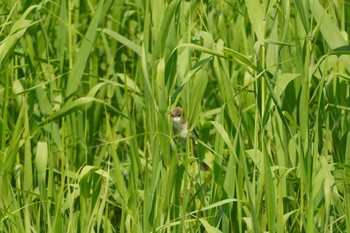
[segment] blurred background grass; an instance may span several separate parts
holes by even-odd
[[[34,1],[14,0],[0,3],[0,150],[0,230],[4,232],[350,232],[350,211],[349,178],[350,172],[349,97],[350,63],[348,38],[350,5],[348,1],[223,1],[171,1],[105,0]],[[192,128],[200,132],[200,160],[204,159],[212,168],[206,172],[199,170],[198,165],[178,144],[172,132],[168,112],[177,105],[182,106]]]

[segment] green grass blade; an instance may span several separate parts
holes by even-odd
[[[97,30],[101,15],[104,2],[103,0],[99,2],[99,3],[86,33],[83,41],[78,52],[76,62],[74,65],[67,81],[65,96],[69,99],[73,93],[78,89],[80,83],[91,51],[94,45],[95,39],[97,35]]]

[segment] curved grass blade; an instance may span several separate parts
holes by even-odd
[[[70,98],[73,93],[77,90],[81,80],[90,53],[93,47],[95,38],[96,38],[98,24],[101,17],[102,8],[105,1],[102,0],[97,7],[96,11],[93,17],[86,33],[81,46],[78,53],[77,58],[67,82],[66,91],[66,98]]]

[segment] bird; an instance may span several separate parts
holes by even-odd
[[[187,138],[187,137],[189,133],[188,122],[184,115],[184,113],[181,107],[177,106],[172,111],[168,112],[172,119],[173,131],[175,135],[179,135],[180,141],[182,145],[186,146]],[[198,141],[195,139],[199,137],[195,130],[192,130],[190,135],[192,139],[193,145],[193,153],[197,158],[198,156]],[[205,163],[203,162],[202,166],[202,170],[206,170],[205,171],[209,169],[209,166]]]

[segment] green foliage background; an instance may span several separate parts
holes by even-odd
[[[350,2],[339,0],[330,1],[306,0],[285,1],[181,0],[86,0],[61,0],[42,1],[8,0],[0,4],[0,232],[282,232],[350,232],[350,91],[349,87],[350,57],[348,34],[350,23]],[[200,134],[199,159],[192,158],[188,148],[181,148],[172,132],[168,112],[178,104],[183,107],[192,129],[196,128]],[[203,159],[212,167],[208,172],[197,168]]]

